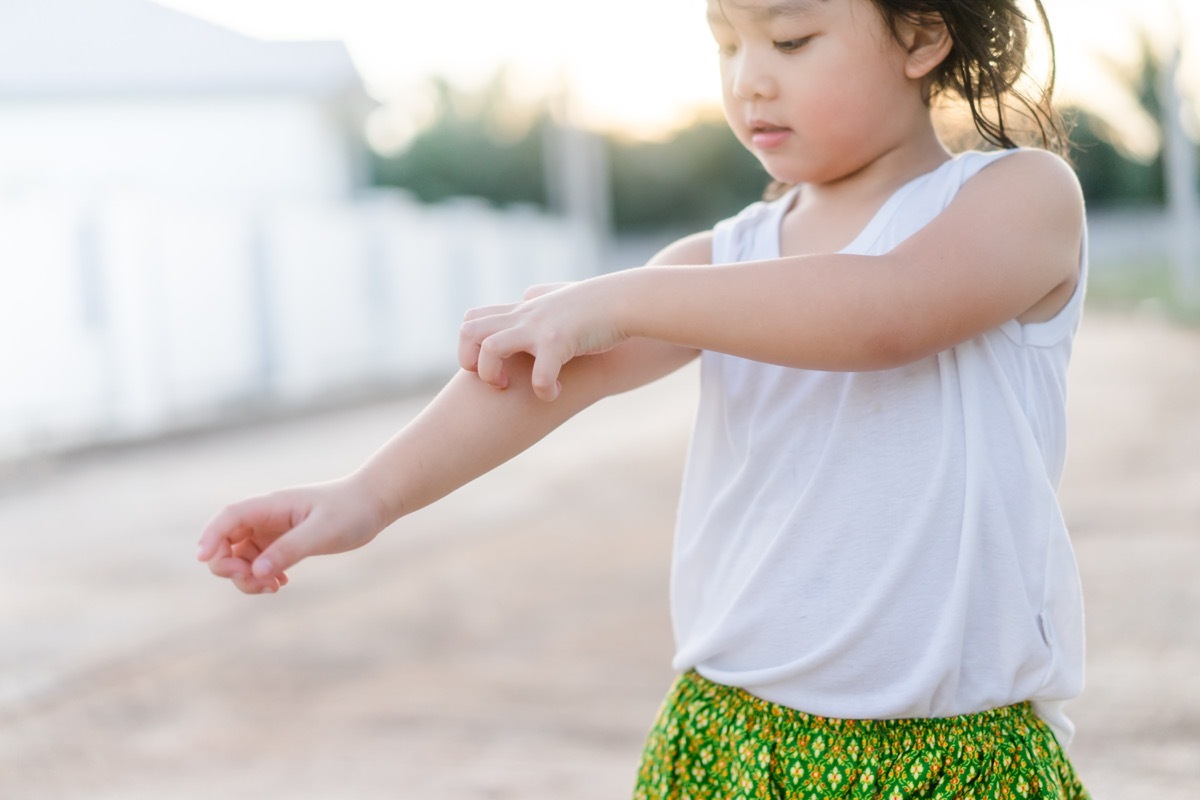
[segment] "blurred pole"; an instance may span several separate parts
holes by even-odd
[[[584,130],[575,124],[569,89],[564,80],[550,101],[551,121],[547,128],[544,151],[547,198],[552,211],[565,217],[578,228],[588,252],[579,254],[579,262],[566,268],[570,277],[578,279],[596,275],[605,263],[611,234],[611,175],[606,143],[600,135]]]
[[[1200,222],[1200,203],[1197,198],[1197,177],[1195,145],[1185,128],[1183,117],[1183,101],[1179,93],[1178,72],[1181,56],[1181,45],[1178,37],[1169,47],[1160,72],[1159,96],[1163,115],[1164,175],[1169,213],[1173,227],[1172,268],[1173,287],[1176,298],[1183,307],[1189,309],[1200,308],[1200,237],[1196,228]],[[1178,18],[1175,30],[1182,36]]]

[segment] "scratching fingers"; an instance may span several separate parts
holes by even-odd
[[[531,374],[531,386],[534,393],[541,401],[550,402],[555,401],[561,392],[562,386],[558,378],[564,361],[549,352],[538,356],[535,360]]]
[[[492,316],[496,316],[510,312],[519,304],[510,303],[508,304],[499,304],[484,306],[468,309],[464,314],[464,322],[468,322]]]
[[[493,305],[470,309],[464,315],[464,321],[460,327],[458,353],[459,364],[465,370],[476,372],[480,346],[489,335],[504,326],[500,318],[514,310],[520,304],[507,304],[503,305]]]
[[[523,296],[526,301],[545,295],[571,284],[568,282],[554,282],[550,283],[533,285],[526,289]]]
[[[504,360],[525,348],[520,345],[517,331],[506,330],[489,336],[480,344],[476,371],[480,379],[492,386],[503,389],[508,386],[508,377],[504,370]]]

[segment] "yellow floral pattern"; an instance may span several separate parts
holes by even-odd
[[[1086,800],[1090,798],[1048,727],[1026,703],[970,715],[932,719],[870,720],[835,719],[810,715],[754,697],[743,690],[715,684],[690,671],[678,678],[648,739],[633,800],[984,800]]]

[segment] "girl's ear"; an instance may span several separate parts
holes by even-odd
[[[946,25],[940,14],[929,14],[918,18],[901,21],[898,27],[899,38],[907,52],[905,71],[907,77],[914,80],[923,79],[936,69],[948,56],[953,46],[953,42]]]

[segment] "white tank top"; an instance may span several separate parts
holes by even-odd
[[[821,717],[874,719],[954,716],[1031,700],[1065,747],[1073,731],[1061,705],[1082,690],[1083,615],[1077,570],[1056,495],[1064,461],[1066,371],[1087,282],[1085,244],[1079,286],[1065,308],[1049,322],[1023,325],[1015,320],[934,356],[894,369],[857,373],[799,370],[711,352],[701,354],[702,391],[681,497],[672,570],[672,615],[677,648],[673,666]],[[939,215],[967,180],[1007,152],[963,154],[898,189],[843,253],[884,254]],[[779,258],[780,225],[795,192],[775,202],[755,204],[714,228],[713,263]]]

